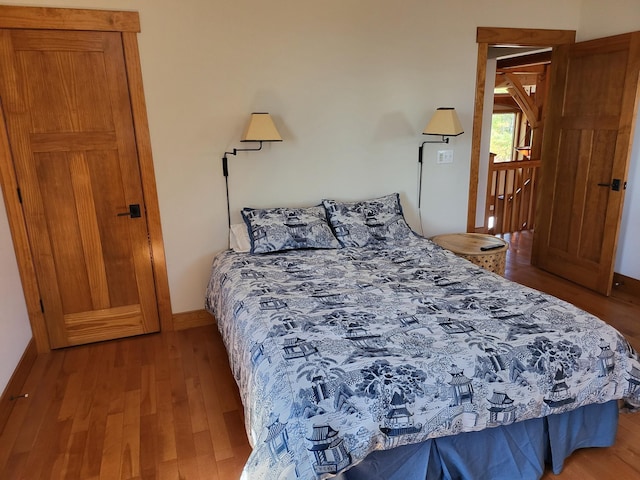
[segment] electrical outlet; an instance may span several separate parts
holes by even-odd
[[[453,151],[454,150],[439,150],[437,153],[437,164],[446,164],[453,163],[454,158]]]

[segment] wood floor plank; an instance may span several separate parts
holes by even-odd
[[[191,418],[188,395],[181,363],[176,359],[172,369],[172,397],[175,440],[177,457],[179,461],[179,466],[181,470],[187,469],[191,470],[197,468],[197,464],[190,461],[196,457]]]
[[[215,324],[174,332],[166,332],[59,350],[38,356],[24,385],[30,397],[17,400],[0,439],[0,479],[50,479],[89,480],[110,479],[133,480],[237,480],[251,450],[246,437],[241,400],[228,364],[227,355]],[[623,332],[632,345],[640,351],[640,303],[617,298],[607,298],[532,267],[530,263],[531,235],[526,232],[504,236],[510,242],[505,277],[555,295],[599,316]],[[579,450],[568,458],[560,476],[546,470],[543,480],[602,480],[640,477],[640,414],[621,414],[616,444],[611,448]]]
[[[123,431],[120,464],[121,480],[126,480],[139,477],[141,473],[140,466],[141,417],[140,416],[140,407],[141,403],[140,396],[140,390],[132,390],[125,393],[125,405],[123,423]]]
[[[145,440],[140,442],[140,471],[141,477],[145,479],[149,478],[154,479],[157,477],[158,465],[160,463],[158,451],[158,444],[157,423],[156,414],[140,416],[140,437]]]
[[[218,474],[217,465],[213,449],[213,446],[210,433],[207,431],[202,431],[194,434],[194,441],[197,455],[200,478],[208,478],[207,475],[213,480],[218,478]]]
[[[173,413],[173,407],[171,399],[171,390],[170,379],[156,382],[158,400],[156,417],[156,432],[158,460],[162,462],[176,461],[177,457],[175,434],[175,429]]]
[[[217,480],[221,478],[218,473],[217,463],[213,454],[207,455],[199,455],[197,458],[199,477],[200,479]],[[239,475],[231,477],[232,478],[239,478]]]
[[[82,478],[90,478],[99,477],[102,460],[102,456],[110,402],[110,391],[111,387],[115,354],[115,343],[104,342],[97,345],[97,354],[93,359],[97,366],[95,381],[93,388],[87,392],[92,398],[91,408],[88,425],[88,432],[83,459],[81,474]]]
[[[27,459],[27,464],[25,468],[24,478],[49,478],[55,470],[56,464],[61,469],[63,466],[65,453],[71,432],[71,420],[59,422],[56,419],[56,411],[59,407],[59,402],[55,402],[51,406],[46,419],[42,427],[42,433],[37,438]]]
[[[81,478],[80,474],[82,465],[85,444],[88,432],[85,430],[71,433],[71,436],[65,454],[64,464],[61,478],[73,479],[77,479]]]
[[[188,458],[178,457],[178,470],[180,477],[178,478],[191,479],[195,479],[200,476],[197,458],[195,457]]]
[[[187,378],[186,380],[187,393],[189,404],[189,409],[191,416],[192,435],[199,432],[208,431],[207,411],[205,405],[199,378]]]
[[[61,420],[73,419],[77,410],[79,404],[77,399],[81,398],[82,384],[82,373],[76,371],[69,374],[63,400],[58,413],[58,420],[63,421]]]
[[[118,413],[112,413],[108,414],[105,429],[105,436],[103,444],[99,474],[101,480],[111,480],[120,478],[121,457],[123,438],[124,413],[120,412]]]
[[[155,366],[148,364],[142,364],[139,375],[140,377],[140,390],[141,394],[140,415],[149,415],[157,413],[157,405],[156,401],[157,397],[156,382]]]
[[[224,420],[224,415],[219,398],[219,393],[220,389],[214,377],[216,371],[210,365],[207,356],[198,356],[198,368],[199,376],[202,387],[204,401],[208,414],[208,426],[211,433],[212,442],[214,450],[214,454],[217,461],[225,460],[233,457],[234,454]]]
[[[230,369],[228,367],[228,357],[225,349],[220,349],[219,346],[222,340],[217,331],[215,331],[216,338],[210,337],[206,343],[210,366],[213,371],[218,372],[217,377],[217,381],[219,385],[218,392],[218,399],[223,412],[236,410],[237,406],[242,404],[236,384]]]
[[[158,467],[158,480],[174,480],[180,478],[177,459],[165,461],[160,463]]]

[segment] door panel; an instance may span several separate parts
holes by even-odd
[[[51,31],[5,30],[0,33],[0,89],[16,173],[23,198],[23,209],[51,344],[54,348],[156,331],[159,327],[152,263],[121,38],[120,33]],[[118,216],[132,204],[141,204],[141,217]]]
[[[617,178],[623,184],[627,174],[631,142],[637,105],[640,64],[640,32],[557,47],[552,60],[553,68],[546,132],[543,144],[542,171],[532,259],[534,265],[607,295],[610,293],[615,255],[624,194],[624,188],[612,189],[612,181]]]

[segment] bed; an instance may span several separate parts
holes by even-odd
[[[615,441],[619,404],[637,406],[640,369],[636,354],[621,334],[597,318],[561,300],[511,282],[458,257],[412,232],[404,221],[397,194],[361,202],[345,203],[330,201],[309,209],[244,209],[250,252],[228,250],[215,257],[206,296],[206,307],[216,318],[244,406],[247,435],[253,448],[242,475],[247,479],[339,479],[540,478],[547,463],[558,474],[566,457],[577,448],[611,445]]]

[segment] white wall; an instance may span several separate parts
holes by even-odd
[[[446,2],[415,0],[392,2],[384,0],[288,0],[258,1],[186,0],[179,2],[166,0],[28,1],[23,4],[134,9],[140,12],[142,28],[139,40],[174,313],[202,308],[205,283],[213,255],[227,246],[226,209],[220,159],[223,152],[236,146],[251,111],[270,111],[285,142],[266,146],[261,152],[241,153],[230,159],[230,189],[235,221],[242,206],[309,205],[325,197],[355,199],[399,191],[410,223],[416,228],[417,147],[422,139],[420,133],[437,106],[455,106],[467,133],[451,141],[456,161],[450,165],[435,165],[436,145],[426,145],[422,211],[425,235],[465,230],[477,48],[475,40],[476,26],[485,25],[575,29],[578,25],[581,1],[544,0],[531,4],[455,1]]]
[[[582,0],[580,22],[576,37],[577,41],[582,41],[640,30],[640,2],[637,0],[610,0],[606,1],[598,0]]]
[[[640,252],[638,248],[638,238],[640,238],[640,186],[640,113],[639,111],[631,157],[630,169],[628,177],[628,188],[625,195],[625,202],[615,267],[615,271],[629,277],[640,279]],[[598,0],[583,0],[580,23],[576,40],[581,41],[640,30],[640,2],[636,0],[617,0],[605,2]]]
[[[636,122],[636,126],[631,157],[631,161],[628,177],[628,187],[625,196],[625,200],[617,254],[615,266],[615,272],[636,279],[640,279],[640,252],[638,248],[640,235],[640,110]]]
[[[9,229],[5,208],[0,208],[0,394],[4,390],[28,343],[32,336],[26,307],[21,285],[14,251]]]

